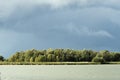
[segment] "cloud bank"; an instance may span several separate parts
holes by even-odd
[[[6,0],[0,0],[0,49],[0,53],[5,56],[8,56],[13,53],[17,51],[29,49],[34,48],[38,49],[57,48],[65,48],[82,49],[84,48],[97,50],[106,49],[115,51],[119,51],[120,43],[119,45],[120,34],[119,36],[120,24],[120,17],[119,19],[120,11],[119,0],[103,0],[105,1],[99,0],[10,0],[12,1]]]

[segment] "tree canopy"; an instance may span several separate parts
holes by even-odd
[[[120,53],[118,52],[111,52],[107,50],[98,51],[88,50],[81,50],[65,49],[51,49],[51,48],[47,50],[37,50],[33,49],[19,52],[16,52],[15,54],[8,58],[8,61],[11,62],[105,62],[116,61],[120,61]]]

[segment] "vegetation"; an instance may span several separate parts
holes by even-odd
[[[0,56],[0,62],[3,61],[4,61],[4,57],[2,56]]]
[[[108,63],[112,62],[114,64],[115,62],[119,62],[120,60],[120,53],[118,52],[111,52],[107,50],[100,51],[86,50],[80,50],[64,49],[52,49],[44,50],[40,50],[30,49],[32,50],[20,51],[22,52],[17,52],[13,55],[12,56],[5,60],[4,57],[0,56],[0,60],[1,62],[0,64],[34,64],[32,65],[37,64],[56,64],[56,65],[61,63],[62,64],[83,64],[83,62],[86,64],[85,62],[87,62],[87,64],[96,64],[101,63],[99,64]]]
[[[97,63],[97,65],[102,63],[96,62],[0,62],[0,65],[92,65],[90,64],[96,65]],[[115,64],[117,63],[113,63],[111,64]],[[107,63],[110,64],[112,63]],[[119,62],[119,64],[120,64],[120,63]]]
[[[93,58],[92,62],[96,62],[105,63],[105,60],[101,57],[96,57],[94,58]]]

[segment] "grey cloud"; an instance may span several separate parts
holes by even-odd
[[[97,36],[102,37],[100,36],[104,37],[113,38],[113,37],[109,32],[102,30],[97,31],[95,30],[90,29],[87,27],[83,27],[79,28],[74,26],[69,26],[70,33],[74,34],[75,33],[79,35],[90,36],[99,37]]]
[[[63,0],[65,1],[59,0],[37,0],[35,1],[31,0],[27,1],[19,0],[11,0],[10,3],[7,3],[7,0],[5,1],[0,0],[1,4],[3,4],[4,5],[0,5],[0,11],[3,13],[0,13],[1,17],[0,18],[0,30],[1,28],[0,34],[0,38],[1,38],[0,42],[2,49],[1,53],[7,53],[3,55],[9,55],[9,53],[12,53],[16,51],[34,48],[38,49],[55,48],[67,48],[80,49],[84,48],[91,49],[96,49],[96,50],[100,49],[119,50],[116,48],[120,47],[119,40],[120,37],[119,32],[120,29],[119,18],[118,18],[120,13],[118,3],[117,5],[118,0],[103,0],[105,1],[97,0]],[[7,11],[7,14],[3,14],[6,13]],[[113,4],[110,3],[115,3]]]
[[[4,17],[8,16],[7,17],[11,15],[16,9],[20,8],[28,10],[34,9],[35,6],[40,6],[38,7],[47,6],[51,8],[52,9],[56,9],[54,10],[59,9],[66,7],[75,6],[77,6],[79,8],[95,7],[104,7],[113,8],[120,9],[119,2],[120,4],[120,1],[118,0],[103,0],[105,1],[99,0],[10,0],[12,1],[6,0],[0,0],[0,17]]]

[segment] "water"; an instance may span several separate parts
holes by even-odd
[[[120,65],[13,65],[7,66],[9,65],[2,65],[4,66],[0,66],[0,71],[1,75],[0,73],[1,80],[120,80]]]

